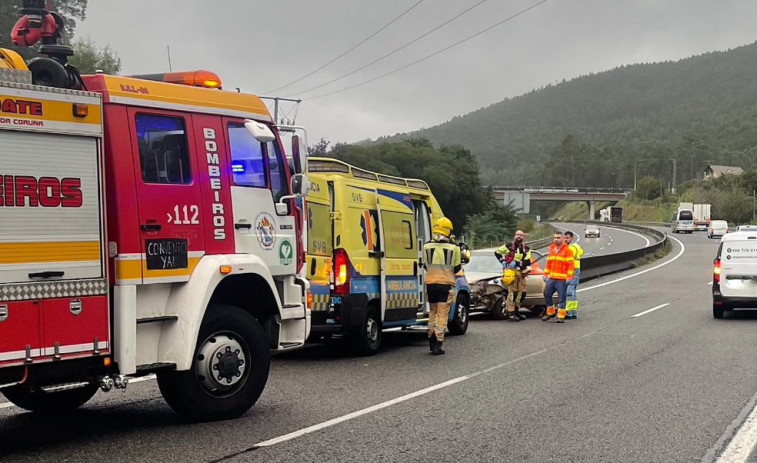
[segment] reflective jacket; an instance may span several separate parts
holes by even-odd
[[[456,279],[455,274],[462,268],[460,249],[458,245],[448,242],[431,241],[424,245],[423,263],[426,270],[426,284],[438,284],[456,286]]]
[[[544,271],[544,275],[550,278],[558,280],[567,280],[572,279],[574,271],[574,259],[573,252],[568,245],[563,244],[561,248],[558,250],[556,245],[552,244],[549,249],[549,253]]]
[[[502,246],[495,251],[495,255],[500,262],[509,263],[514,261],[517,269],[525,269],[531,265],[531,254],[530,249],[524,242],[518,247],[515,242],[511,242]]]
[[[576,269],[580,269],[580,261],[584,251],[581,246],[576,243],[572,243],[569,245],[574,255],[574,268]]]

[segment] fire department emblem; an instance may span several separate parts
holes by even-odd
[[[267,250],[273,249],[276,240],[275,237],[275,222],[272,216],[266,213],[262,213],[256,217],[255,229],[258,241],[262,249]]]

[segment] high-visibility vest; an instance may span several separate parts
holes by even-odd
[[[564,245],[558,250],[556,245],[552,244],[549,249],[549,253],[544,271],[544,275],[550,278],[561,280],[567,280],[572,279],[574,271],[574,265],[575,261],[573,256],[573,252],[569,245]]]
[[[425,284],[440,284],[453,286],[456,285],[456,279],[454,269],[461,265],[461,256],[459,246],[452,243],[446,242],[432,241],[424,245],[423,259],[426,270]]]
[[[581,246],[576,243],[572,243],[569,245],[574,255],[574,268],[576,269],[580,269],[580,261],[584,251]]]

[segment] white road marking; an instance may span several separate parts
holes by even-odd
[[[757,407],[755,403],[757,396],[753,396],[746,406],[742,410],[737,418],[732,423],[714,446],[705,456],[704,461],[710,462],[714,461],[718,463],[743,463],[747,461],[757,441]],[[732,438],[723,452],[716,460],[714,455],[731,434],[738,427],[738,431]],[[751,411],[745,420],[743,417],[751,408]],[[739,423],[742,423],[739,428]]]
[[[679,258],[685,251],[685,247],[683,243],[678,239],[668,235],[668,238],[673,240],[677,242],[681,247],[681,249],[677,255],[671,259],[653,267],[628,275],[606,282],[585,288],[578,289],[576,292],[581,292],[590,290],[598,288],[619,282],[657,269],[669,264],[673,262]]]
[[[378,404],[317,424],[274,438],[255,444],[252,448],[268,447],[300,437],[359,417],[426,394],[438,390],[463,382],[483,374],[488,373],[534,356],[547,352],[548,348],[538,351],[501,364],[466,375],[455,378]]]
[[[145,381],[157,379],[155,374],[150,374],[142,377],[133,378],[129,378],[129,384],[142,382]]]
[[[598,249],[601,250],[605,249],[605,246],[603,246]]]
[[[638,236],[639,237],[645,240],[645,247],[651,245],[651,241],[645,236],[639,233],[624,229],[617,229],[615,230]]]
[[[711,286],[713,283],[714,282],[710,281],[706,284],[709,285]]]
[[[6,403],[1,403],[0,405],[0,409],[13,407],[16,406],[12,403],[8,402]]]
[[[631,317],[633,318],[637,318],[649,313],[667,306],[671,304],[667,303],[666,303],[657,306],[653,308],[647,310],[636,314]]]

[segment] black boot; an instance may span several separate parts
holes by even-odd
[[[437,339],[435,334],[432,334],[429,338],[429,348],[433,353],[434,347],[435,347],[437,343]]]
[[[445,351],[442,349],[443,341],[437,341],[431,353],[433,355],[444,355]],[[436,339],[436,337],[433,338]]]
[[[525,320],[526,318],[526,316],[519,311],[519,307],[516,307],[514,312],[516,317],[518,317],[519,320]]]
[[[517,322],[521,321],[521,320],[518,315],[517,311],[508,311],[507,314],[507,321],[512,322]]]

